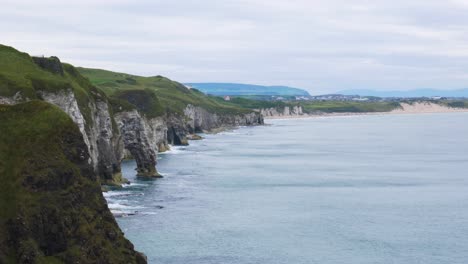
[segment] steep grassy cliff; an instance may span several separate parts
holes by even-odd
[[[120,163],[125,155],[134,157],[137,162],[138,175],[151,177],[159,176],[155,168],[157,151],[168,149],[168,144],[187,144],[186,134],[202,131],[207,131],[226,126],[255,125],[263,123],[263,119],[251,110],[230,104],[192,89],[188,89],[183,85],[161,76],[143,77],[101,70],[77,68],[61,62],[58,58],[31,57],[10,47],[0,45],[0,103],[11,105],[36,99],[43,100],[58,106],[69,115],[78,126],[83,136],[90,155],[90,162],[104,184],[118,185],[126,181],[121,174]]]
[[[99,182],[88,160],[89,155],[81,133],[71,118],[57,107],[41,101],[32,101],[12,106],[0,105],[0,263],[145,263],[144,258],[133,249],[133,245],[124,237],[108,208],[102,195]]]
[[[71,65],[63,63],[56,57],[45,58],[41,57],[30,57],[27,53],[22,53],[10,47],[0,45],[0,103],[11,104],[37,99],[46,101],[57,105],[70,116],[78,125],[84,137],[94,169],[104,182],[118,182],[121,178],[119,161],[121,154],[119,143],[119,132],[112,115],[112,110],[107,97],[102,91],[94,86]]]
[[[29,99],[41,99],[40,92],[58,92],[64,90],[71,89],[75,95],[79,106],[82,111],[87,124],[91,124],[91,111],[89,107],[90,100],[105,96],[104,93],[95,87],[82,76],[79,73],[74,67],[68,64],[61,64],[57,57],[45,58],[35,58],[30,56],[26,53],[22,53],[11,47],[0,45],[0,96],[7,97],[12,97],[16,95],[20,102]]]

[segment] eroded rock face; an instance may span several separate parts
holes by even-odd
[[[286,106],[283,108],[271,108],[261,109],[259,110],[261,114],[265,117],[282,117],[299,116],[304,115],[303,110],[301,106],[294,106],[292,107]]]
[[[120,162],[123,150],[120,137],[118,130],[113,130],[112,121],[107,100],[103,99],[99,99],[89,102],[88,106],[90,114],[90,122],[86,123],[82,110],[79,107],[74,93],[69,89],[65,89],[54,93],[44,92],[39,92],[42,99],[59,107],[72,118],[72,119],[78,126],[90,153],[90,157],[89,161],[95,171],[105,183],[118,183],[123,180],[121,176]]]
[[[93,148],[91,144],[90,139],[86,132],[85,125],[85,120],[79,107],[76,99],[74,94],[70,89],[65,90],[61,90],[55,93],[38,92],[42,99],[59,107],[60,108],[71,117],[73,121],[77,124],[80,131],[84,136],[84,140],[90,154],[89,163],[97,166],[97,147]]]
[[[188,105],[183,115],[175,114],[170,114],[164,117],[148,118],[141,114],[136,110],[117,113],[115,118],[122,136],[125,150],[126,156],[136,159],[138,175],[146,177],[160,177],[155,168],[157,153],[169,149],[168,145],[188,145],[188,135],[197,132],[207,132],[216,129],[239,126],[256,125],[263,124],[263,117],[258,113],[254,112],[241,115],[220,115],[210,113],[202,108]]]
[[[225,127],[245,126],[252,125],[259,125],[263,124],[263,118],[260,113],[253,112],[245,114],[239,114],[235,115],[231,114],[221,115],[222,114],[211,113],[202,108],[191,105],[189,105],[184,109],[184,114],[186,118],[186,125],[189,133],[208,131]]]
[[[139,176],[146,177],[160,177],[155,168],[156,164],[157,142],[162,139],[156,136],[161,134],[155,132],[146,118],[142,117],[136,109],[132,111],[117,113],[115,117],[117,124],[121,133],[125,149],[129,151],[137,164],[137,172]]]
[[[202,108],[188,105],[182,114],[173,113],[166,116],[148,118],[135,110],[117,113],[112,116],[107,99],[97,95],[89,101],[86,110],[80,108],[76,97],[73,91],[66,88],[52,93],[43,91],[37,92],[40,98],[59,107],[72,118],[81,132],[89,154],[88,163],[93,167],[96,174],[100,176],[102,183],[114,185],[128,182],[122,176],[120,166],[121,160],[125,157],[135,159],[137,164],[137,172],[140,177],[161,177],[156,168],[157,153],[168,150],[170,145],[188,145],[188,135],[193,133],[206,132],[238,126],[258,125],[263,124],[263,118],[261,114],[256,112],[236,115],[224,115],[211,113]],[[2,100],[10,104],[16,104],[23,99],[18,96],[14,98],[3,98]],[[85,111],[88,111],[88,118],[85,118]],[[296,108],[291,112],[300,112]]]
[[[188,128],[186,123],[184,122],[186,121],[184,116],[173,114],[172,114],[167,117],[166,124],[168,128],[167,133],[167,140],[168,144],[175,145],[188,145],[187,134],[188,133],[190,133],[189,128]]]
[[[30,99],[26,98],[23,98],[21,92],[17,92],[13,97],[10,97],[0,96],[0,104],[11,105],[19,103],[24,101],[28,101]]]
[[[168,129],[167,124],[164,117],[158,117],[149,119],[143,118],[147,122],[150,129],[149,134],[149,140],[151,145],[156,147],[153,148],[158,152],[163,152],[169,149],[167,136],[168,132]]]
[[[90,126],[90,136],[91,140],[96,139],[98,162],[97,171],[100,176],[108,181],[118,183],[125,180],[122,178],[120,165],[123,148],[123,144],[121,144],[121,137],[119,131],[113,128],[113,117],[111,117],[109,107],[107,101],[102,101],[98,100],[95,104],[91,103],[91,107],[93,114],[94,121],[92,126]]]

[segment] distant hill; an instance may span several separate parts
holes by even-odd
[[[348,95],[374,96],[379,97],[430,97],[434,96],[449,97],[468,97],[468,89],[450,90],[421,89],[412,90],[406,91],[380,91],[370,90],[359,89],[355,90],[346,90],[338,92],[339,94]]]
[[[186,85],[190,86],[199,90],[207,94],[222,96],[223,95],[276,95],[309,96],[308,92],[302,89],[289,87],[285,86],[266,86],[246,84],[232,83],[186,83]]]

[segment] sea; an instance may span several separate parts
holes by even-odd
[[[117,219],[119,225],[136,249],[146,254],[149,263],[174,264],[311,264],[316,263],[381,264],[468,264],[468,113],[440,113],[434,114],[373,115],[275,120],[267,120],[265,126],[245,127],[216,134],[202,134],[203,140],[190,142],[189,146],[173,147],[171,151],[159,155],[157,168],[164,178],[155,180],[143,180],[136,178],[135,161],[127,161],[122,164],[123,174],[132,182],[121,189],[104,193],[110,209],[115,213],[128,215]]]

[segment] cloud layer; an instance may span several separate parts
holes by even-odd
[[[386,90],[424,88],[451,89],[468,87],[468,0],[458,0],[367,1],[269,0],[238,0],[170,1],[164,0],[64,1],[1,0],[0,23],[1,43],[12,46],[35,55],[58,55],[62,60],[81,66],[103,68],[143,75],[164,75],[183,82],[239,82],[272,85],[277,84],[303,87],[314,93],[332,92],[345,89],[373,89]]]

